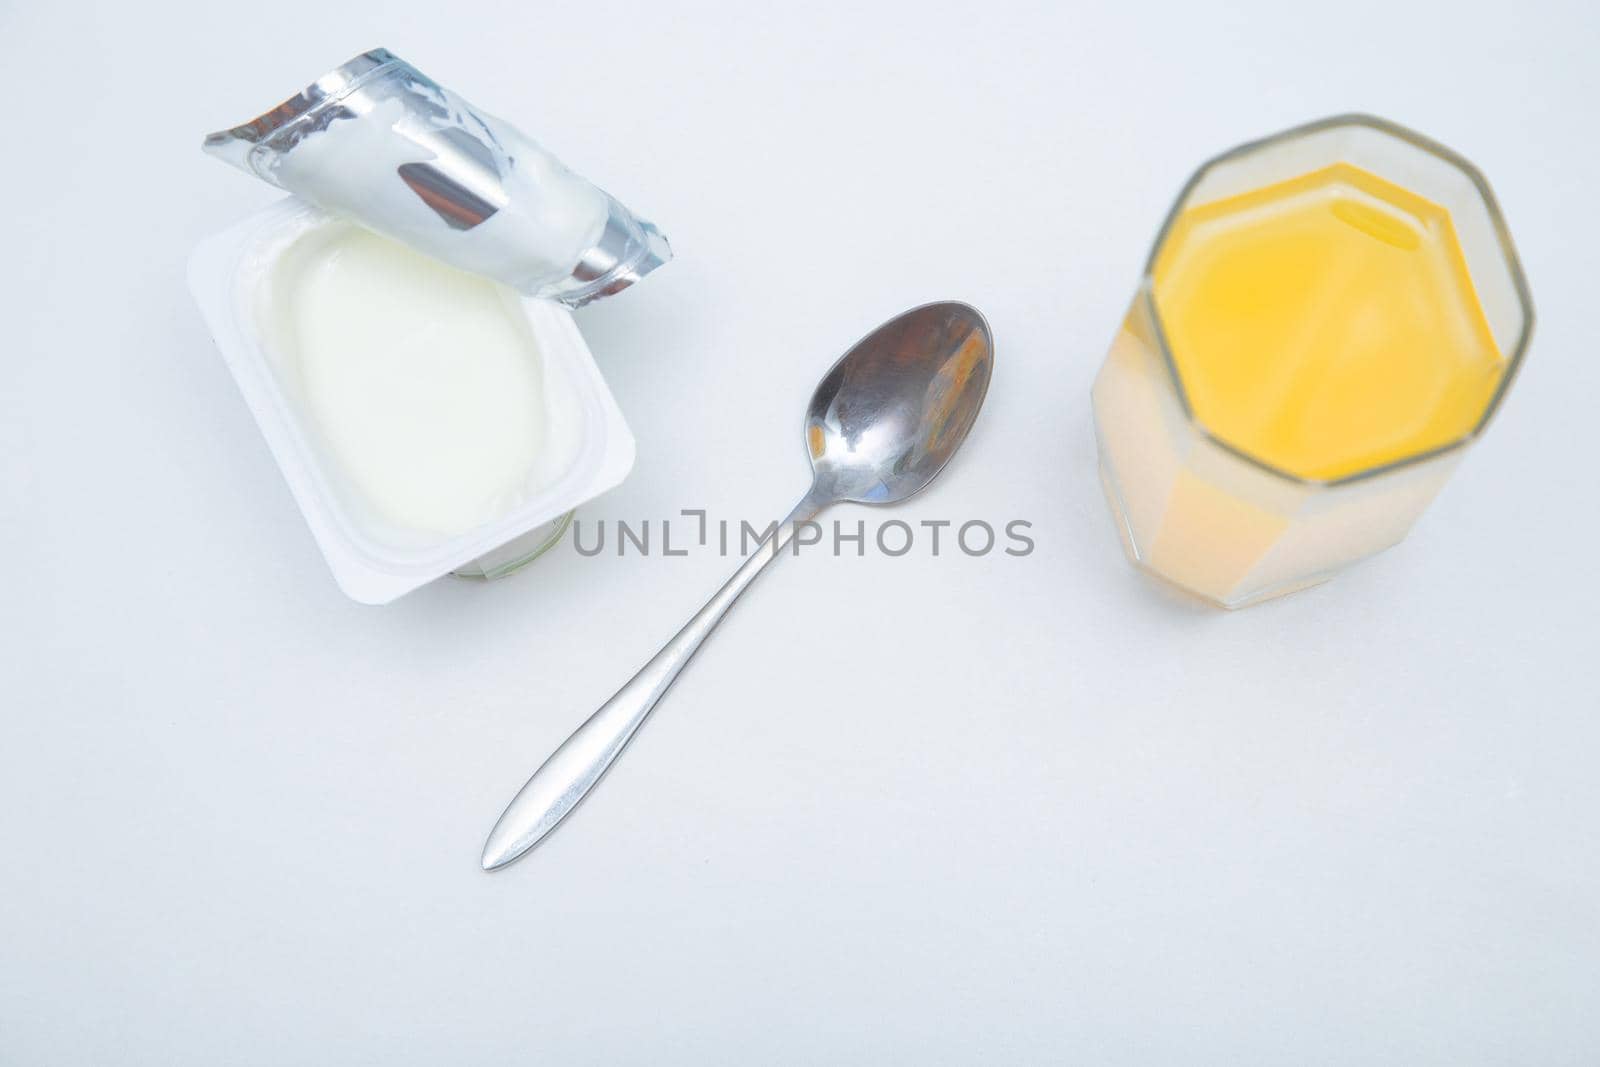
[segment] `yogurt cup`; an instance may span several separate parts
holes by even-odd
[[[552,300],[504,292],[507,305],[526,328],[531,357],[538,360],[540,423],[548,439],[550,461],[515,492],[509,505],[467,528],[438,533],[407,528],[388,519],[350,472],[304,398],[291,341],[274,317],[282,313],[269,297],[275,278],[298,248],[352,222],[292,196],[201,242],[189,259],[189,283],[209,328],[341,589],[358,602],[380,605],[452,571],[487,579],[510,573],[558,541],[574,508],[619,483],[632,467],[636,448],[631,434],[568,308]]]

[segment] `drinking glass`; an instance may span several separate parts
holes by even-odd
[[[1402,540],[1501,405],[1526,351],[1534,318],[1528,287],[1495,198],[1480,171],[1456,153],[1410,130],[1371,116],[1349,115],[1325,119],[1232,149],[1203,164],[1183,187],[1155,241],[1133,301],[1093,386],[1092,403],[1102,481],[1127,555],[1140,567],[1221,607],[1236,608],[1319,583],[1341,569]],[[1267,188],[1338,164],[1349,164],[1446,209],[1487,327],[1502,358],[1498,381],[1475,421],[1460,435],[1437,446],[1324,478],[1291,472],[1230,441],[1197,418],[1157,300],[1156,267],[1180,217],[1186,210]]]

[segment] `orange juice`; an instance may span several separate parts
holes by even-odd
[[[1184,210],[1176,219],[1153,267],[1154,292],[1160,318],[1195,419],[1221,440],[1270,466],[1304,479],[1331,481],[1446,446],[1466,437],[1480,421],[1502,377],[1505,362],[1488,327],[1448,211],[1427,199],[1348,163],[1336,163],[1310,173]]]

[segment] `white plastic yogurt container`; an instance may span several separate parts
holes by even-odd
[[[510,572],[560,538],[572,509],[621,482],[634,462],[635,442],[568,308],[435,261],[291,196],[199,244],[189,262],[189,283],[209,328],[341,589],[358,602],[380,605],[447,573],[487,578]]]

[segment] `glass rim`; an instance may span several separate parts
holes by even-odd
[[[1532,335],[1535,315],[1529,286],[1496,197],[1481,171],[1461,154],[1413,130],[1377,116],[1364,113],[1343,113],[1305,123],[1232,147],[1202,162],[1181,188],[1156,235],[1146,260],[1136,298],[1148,311],[1158,349],[1186,421],[1205,439],[1265,472],[1298,485],[1317,487],[1336,487],[1370,479],[1415,466],[1465,448],[1481,436],[1498,409],[1520,369]],[[1475,424],[1455,441],[1331,479],[1300,476],[1266,461],[1226,441],[1196,416],[1167,338],[1153,284],[1155,263],[1190,195],[1203,178],[1217,165],[1316,133],[1343,127],[1364,127],[1406,143],[1445,162],[1466,176],[1477,192],[1487,212],[1500,255],[1506,267],[1522,314],[1521,326],[1495,390]]]

